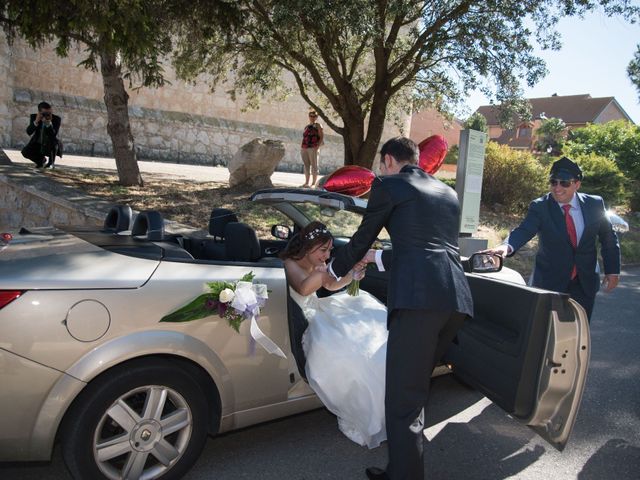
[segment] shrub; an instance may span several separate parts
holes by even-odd
[[[455,145],[450,148],[449,148],[444,160],[444,164],[457,164],[457,163],[459,156],[459,149],[458,145]]]
[[[640,127],[624,120],[620,120],[599,124],[590,124],[585,127],[570,131],[568,141],[563,151],[568,157],[577,157],[581,154],[594,153],[614,160],[627,179],[626,189],[631,209],[635,211],[640,211]]]
[[[488,131],[488,127],[486,118],[479,112],[475,112],[465,121],[464,126],[465,129],[470,129],[487,133]]]
[[[591,194],[599,195],[603,197],[607,206],[614,205],[618,205],[624,200],[625,192],[624,186],[626,181],[624,176],[614,161],[606,157],[592,153],[574,156],[573,160],[580,166],[583,171],[583,179],[580,191]]]
[[[513,150],[506,146],[500,145],[494,142],[488,142],[486,151],[482,189],[482,203],[490,208],[496,204],[500,204],[508,211],[520,212],[525,210],[531,201],[546,192],[547,172],[529,152]]]

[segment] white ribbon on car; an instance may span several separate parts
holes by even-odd
[[[270,354],[276,355],[286,359],[286,355],[259,327],[256,319],[260,312],[260,307],[264,306],[268,297],[267,285],[241,281],[236,284],[235,295],[230,306],[240,312],[251,317],[250,330],[251,338],[260,345]]]

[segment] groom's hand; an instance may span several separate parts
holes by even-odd
[[[363,258],[360,263],[364,263],[366,266],[366,264],[375,262],[376,250],[374,249],[369,249]]]

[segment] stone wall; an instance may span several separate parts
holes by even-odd
[[[11,115],[10,111],[12,86],[11,63],[11,56],[9,47],[4,34],[0,33],[0,145],[10,145],[11,137]]]
[[[303,129],[307,121],[308,105],[296,94],[283,101],[265,99],[258,110],[243,110],[243,100],[232,101],[223,87],[211,93],[204,75],[193,84],[179,81],[171,68],[166,66],[167,85],[158,89],[130,90],[129,108],[133,133],[140,159],[159,160],[210,165],[225,165],[241,146],[258,137],[280,140],[285,144],[285,156],[277,169],[283,171],[302,172],[299,148]],[[0,145],[21,148],[28,139],[25,131],[29,114],[35,112],[36,104],[43,100],[52,103],[55,112],[63,118],[60,135],[66,152],[89,155],[112,156],[111,142],[106,130],[106,111],[103,101],[102,79],[100,74],[77,66],[84,57],[81,50],[72,51],[67,58],[58,58],[51,45],[35,51],[23,42],[18,40],[10,47],[0,42],[0,79],[7,78],[4,89],[0,86],[0,101],[5,95],[9,118],[3,118],[0,110]],[[343,165],[344,156],[343,139],[325,126],[325,145],[321,151],[320,168],[323,175]],[[389,123],[383,139],[399,134],[398,129]]]
[[[20,227],[38,227],[56,225],[91,225],[98,226],[103,224],[105,216],[104,212],[97,212],[87,208],[82,208],[56,195],[40,190],[35,186],[26,184],[4,174],[0,173],[0,231],[16,229]]]
[[[270,125],[246,122],[172,111],[160,111],[134,105],[129,107],[130,119],[139,159],[154,160],[207,165],[226,165],[241,146],[258,137],[280,140],[285,144],[285,155],[278,167],[279,171],[302,172],[302,163],[299,156],[301,133],[297,130]],[[88,155],[112,156],[111,142],[106,130],[107,119],[106,108],[102,102],[78,96],[55,94],[14,87],[13,104],[14,113],[11,148],[21,148],[28,139],[25,131],[29,114],[35,111],[33,106],[43,100],[54,104],[54,111],[63,118],[59,137],[63,142],[65,152]],[[321,155],[321,173],[327,173],[343,165],[342,138],[335,136],[327,136]]]

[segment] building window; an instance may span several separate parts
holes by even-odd
[[[532,132],[532,128],[529,126],[521,126],[518,130],[518,138],[531,138]]]

